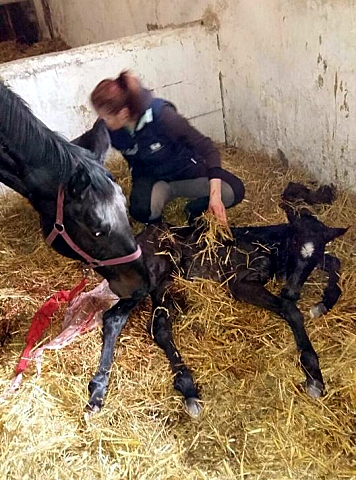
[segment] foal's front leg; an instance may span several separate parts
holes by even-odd
[[[326,313],[335,305],[339,298],[341,294],[341,289],[338,284],[339,279],[340,275],[340,270],[341,264],[339,259],[335,256],[329,254],[325,254],[322,262],[321,262],[316,266],[328,274],[328,282],[326,287],[323,293],[322,301],[313,306],[310,310],[310,314],[311,318],[317,318]]]
[[[111,368],[116,341],[128,319],[130,313],[139,302],[138,300],[126,299],[122,299],[104,314],[103,319],[103,342],[99,367],[95,375],[88,385],[90,397],[87,407],[91,411],[96,412],[100,410],[104,399],[109,379],[110,370]]]
[[[197,417],[201,411],[201,406],[199,402],[199,398],[197,389],[190,372],[184,363],[181,356],[176,347],[173,339],[171,314],[173,310],[173,301],[165,285],[157,289],[151,293],[153,313],[152,319],[148,325],[148,331],[153,337],[158,346],[163,349],[170,363],[172,371],[174,375],[174,388],[180,392],[185,397],[185,403],[188,413],[193,417]]]
[[[254,305],[265,308],[276,313],[284,319],[289,325],[294,335],[298,350],[300,351],[300,363],[306,375],[306,390],[309,396],[316,398],[320,397],[323,393],[324,389],[324,384],[319,365],[318,357],[312,345],[305,329],[303,315],[293,301],[282,298],[274,295],[270,292],[260,283],[244,281],[239,282],[235,281],[229,281],[230,291],[234,297]]]

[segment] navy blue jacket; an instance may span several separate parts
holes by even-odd
[[[195,152],[193,148],[189,146],[183,141],[176,141],[171,138],[165,133],[165,129],[160,117],[163,106],[169,106],[175,109],[174,105],[167,101],[159,98],[153,98],[145,112],[138,121],[134,131],[132,133],[125,127],[115,131],[109,131],[112,146],[121,152],[129,164],[133,177],[145,176],[160,180],[172,180],[181,178],[183,172],[185,172],[185,176],[190,167],[199,163],[204,163],[204,159],[200,158]]]

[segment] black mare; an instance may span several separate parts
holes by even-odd
[[[129,224],[126,211],[126,200],[120,187],[113,180],[112,176],[102,165],[104,157],[110,146],[108,134],[103,121],[96,122],[90,131],[71,143],[49,129],[34,116],[23,100],[0,81],[0,181],[29,200],[39,214],[44,236],[48,238],[57,219],[63,216],[56,228],[61,232],[50,243],[57,252],[67,257],[80,260],[85,256],[96,269],[98,273],[107,279],[113,292],[123,299],[118,307],[120,322],[124,313],[121,306],[125,300],[130,307],[132,300],[138,301],[147,294],[149,287],[149,279],[146,267]],[[112,325],[116,325],[117,319],[115,307],[106,314]]]
[[[292,330],[300,357],[300,363],[306,377],[305,385],[307,393],[314,398],[321,396],[324,390],[324,383],[316,353],[305,330],[303,316],[296,305],[302,286],[315,267],[328,273],[328,283],[321,302],[311,308],[311,316],[316,317],[328,312],[337,301],[341,293],[338,285],[340,262],[336,257],[324,252],[327,243],[344,234],[347,229],[327,227],[305,209],[297,215],[285,205],[289,223],[269,226],[232,228],[233,240],[223,242],[215,252],[214,261],[206,260],[202,263],[199,253],[204,246],[198,243],[202,229],[192,227],[172,228],[166,224],[149,226],[135,238],[141,246],[150,277],[153,316],[148,325],[148,329],[156,342],[165,352],[174,374],[174,387],[183,394],[188,412],[194,417],[200,412],[199,395],[191,374],[178,351],[173,340],[171,316],[174,310],[174,304],[168,287],[173,280],[172,276],[177,270],[186,278],[203,277],[226,283],[233,297],[274,312],[284,319]],[[107,387],[116,339],[131,310],[139,302],[133,301],[129,305],[125,300],[116,310],[116,323],[106,314],[103,321],[104,343],[100,368],[88,387],[91,393],[89,407],[94,411],[100,409]],[[273,295],[263,286],[274,276],[285,281],[280,296]]]

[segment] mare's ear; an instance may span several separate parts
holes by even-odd
[[[90,184],[90,177],[88,171],[82,165],[78,165],[75,170],[70,179],[68,183],[68,193],[74,198],[81,197]]]
[[[91,129],[87,131],[83,134],[71,142],[94,153],[98,162],[103,165],[107,154],[110,147],[111,143],[110,137],[105,123],[103,119],[98,118]]]

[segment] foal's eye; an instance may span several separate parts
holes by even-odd
[[[93,234],[97,237],[104,236],[104,232],[102,231],[98,231]]]

